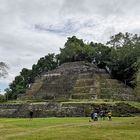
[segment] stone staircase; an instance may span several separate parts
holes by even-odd
[[[73,93],[71,97],[73,98],[71,99],[93,99],[97,98],[96,90],[95,85],[95,80],[93,76],[94,76],[94,73],[82,73],[84,74],[79,74],[79,75],[76,81],[75,85],[73,89]]]

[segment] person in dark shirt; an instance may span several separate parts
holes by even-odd
[[[29,111],[29,116],[31,120],[33,117],[33,106],[31,104],[28,109]]]
[[[29,113],[30,119],[34,118],[33,117],[33,110],[30,110]]]

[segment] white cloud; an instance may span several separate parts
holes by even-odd
[[[0,61],[4,61],[8,64],[10,68],[9,73],[9,78],[0,80],[0,85],[6,85],[14,79],[15,75],[17,75],[23,67],[31,68],[32,64],[36,63],[39,58],[51,52],[58,53],[60,47],[62,47],[66,40],[68,36],[76,35],[78,37],[88,41],[98,41],[105,42],[112,35],[118,32],[125,32],[140,33],[140,1],[138,0],[74,0],[13,0],[0,0]],[[41,27],[37,29],[35,25]]]

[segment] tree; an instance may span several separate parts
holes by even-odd
[[[92,42],[88,44],[89,43],[84,43],[82,39],[79,39],[74,36],[70,38],[68,38],[68,39],[64,46],[65,47],[60,49],[60,53],[61,54],[57,55],[57,58],[59,59],[60,63],[68,62],[79,61],[84,61],[93,62],[91,61],[95,60],[97,64],[103,65],[105,61],[109,60],[108,59],[108,55],[110,51],[110,48],[100,43],[94,43]]]
[[[116,49],[124,46],[134,47],[136,43],[140,41],[140,36],[139,38],[137,34],[132,35],[134,34],[132,34],[127,32],[124,34],[120,32],[120,33],[117,34],[113,36],[111,36],[110,41],[107,42],[107,45],[109,45],[114,48]]]
[[[5,101],[12,99],[14,99],[12,91],[10,88],[6,88],[5,91],[5,95],[4,93],[5,99]]]
[[[85,45],[82,39],[79,39],[75,37],[77,36],[72,36],[74,37],[68,38],[68,39],[64,46],[64,48],[60,48],[60,53],[58,59],[59,57],[60,63],[69,62],[77,61],[82,60],[82,49]]]
[[[100,43],[95,43],[93,48],[96,49],[94,51],[95,53],[93,55],[94,61],[95,59],[95,63],[98,67],[102,68],[106,68],[105,67],[110,59],[110,55],[111,49],[108,47]]]
[[[131,86],[135,86],[132,83],[133,79],[134,81],[134,76],[137,71],[137,65],[133,65],[138,62],[137,61],[138,57],[140,57],[140,38],[136,35],[131,34],[127,33],[123,34],[124,33],[119,33],[111,38],[111,39],[108,43],[112,47],[110,55],[110,60],[108,65],[111,70],[113,77],[123,81],[125,83]]]

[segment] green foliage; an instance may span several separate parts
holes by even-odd
[[[85,44],[84,44],[83,40],[78,39],[74,36],[70,38],[68,38],[68,39],[66,43],[65,42],[65,47],[60,49],[61,54],[60,52],[59,57],[60,63],[69,62],[77,61],[82,60],[83,55],[82,51],[82,47],[83,48]]]
[[[68,39],[66,43],[65,42],[65,47],[60,49],[60,55],[59,53],[58,58],[61,64],[62,63],[66,62],[81,61],[85,61],[92,62],[93,60],[95,61],[97,65],[101,66],[104,65],[105,61],[108,61],[108,57],[109,53],[111,50],[110,48],[100,43],[94,43],[92,42],[88,44],[87,42],[87,44],[82,41],[84,40],[78,39],[74,36],[70,38],[68,38]]]
[[[137,61],[140,56],[140,37],[136,36],[138,35],[133,35],[128,33],[124,34],[120,33],[112,37],[111,38],[111,39],[107,44],[111,46],[110,60],[108,64],[108,65],[111,70],[112,75],[117,79],[121,80],[127,84],[133,86],[135,86],[135,83],[131,82],[134,80],[134,76],[138,69],[138,65]]]
[[[140,36],[139,38],[137,34],[132,35],[134,34],[132,34],[127,32],[124,34],[120,32],[121,33],[119,33],[115,35],[110,37],[110,41],[107,42],[107,45],[109,45],[114,48],[116,49],[124,46],[134,47],[134,45],[140,40]]]
[[[32,83],[35,79],[35,77],[41,75],[43,73],[53,69],[57,67],[57,62],[55,56],[55,54],[50,54],[46,55],[46,56],[39,59],[36,65],[35,63],[32,67],[31,79],[30,79]]]
[[[11,87],[5,89],[5,91],[7,93],[4,94],[6,101],[10,99],[15,99],[14,96],[15,96],[12,91],[13,90],[9,88]]]
[[[94,58],[95,62],[96,65],[102,68],[106,68],[105,67],[107,64],[109,60],[110,62],[110,56],[111,48],[108,47],[100,43],[98,44],[96,43],[94,47],[95,51],[95,54],[93,58]]]

